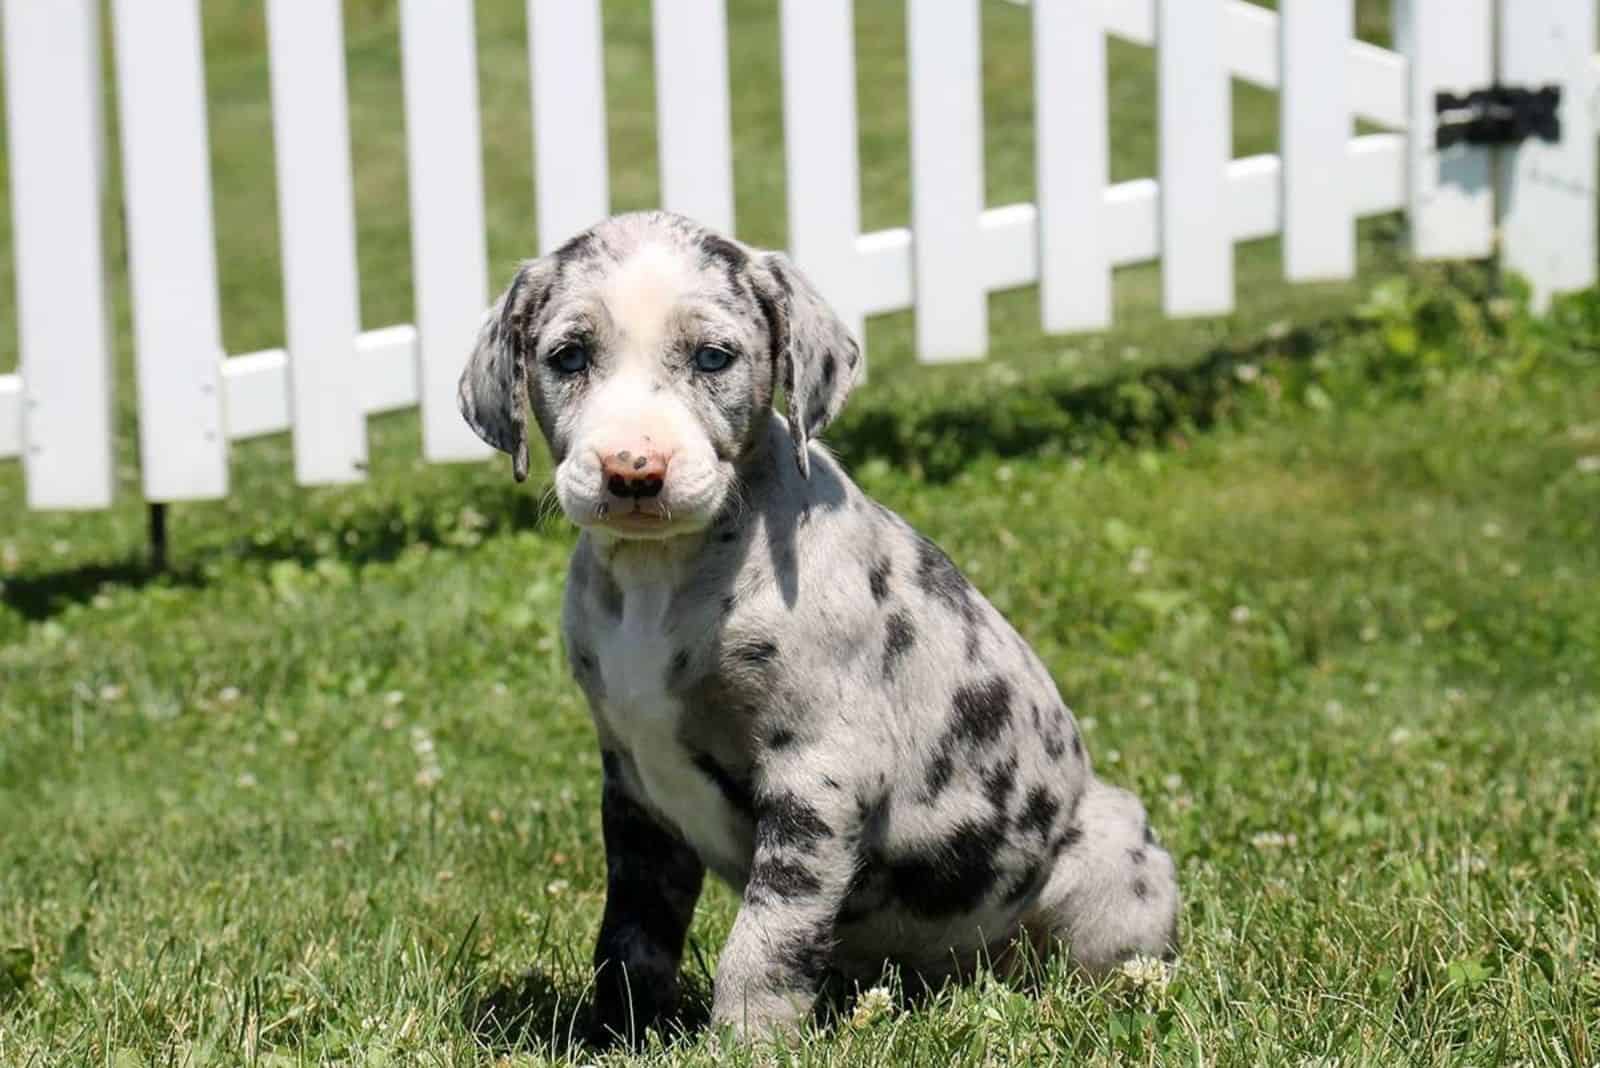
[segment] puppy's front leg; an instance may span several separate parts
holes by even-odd
[[[602,1042],[618,1037],[633,1045],[675,1000],[678,970],[685,938],[703,882],[704,867],[687,843],[626,792],[616,753],[605,752],[602,821],[608,875],[606,904],[594,957],[596,976],[594,1038]]]
[[[756,829],[753,862],[737,917],[719,962],[714,991],[713,1023],[730,1027],[740,1037],[768,1036],[790,1029],[812,1010],[821,980],[832,957],[834,923],[852,879],[860,819],[855,802],[841,789],[818,788],[813,775],[806,795],[799,792],[804,783],[770,782],[756,798]]]

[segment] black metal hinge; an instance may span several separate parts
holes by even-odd
[[[1531,137],[1552,143],[1559,142],[1561,135],[1559,108],[1562,94],[1560,86],[1548,86],[1537,89],[1496,85],[1460,95],[1442,91],[1436,94],[1436,147],[1442,150],[1458,144],[1503,146],[1518,144]]]

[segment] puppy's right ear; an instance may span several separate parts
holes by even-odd
[[[487,310],[474,347],[458,384],[458,405],[464,420],[482,440],[513,457],[513,475],[519,483],[527,478],[529,459],[527,434],[528,390],[527,376],[532,340],[530,331],[547,298],[552,271],[545,259],[523,262],[506,292]]]

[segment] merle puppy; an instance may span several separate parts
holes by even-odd
[[[856,341],[784,255],[744,247],[681,217],[655,212],[611,218],[521,269],[487,316],[459,388],[461,412],[480,437],[512,456],[518,480],[527,473],[529,404],[555,460],[555,488],[563,513],[582,530],[569,570],[562,629],[572,669],[590,704],[604,760],[602,815],[608,874],[607,900],[595,954],[598,1018],[615,1031],[636,1036],[671,1002],[685,936],[707,868],[742,892],[742,904],[717,969],[712,1018],[743,1036],[787,1030],[810,1012],[825,972],[870,981],[888,961],[925,980],[967,972],[979,961],[1007,963],[1023,939],[1097,973],[1134,954],[1171,955],[1179,901],[1174,868],[1133,795],[1096,779],[1077,727],[1040,659],[932,542],[864,495],[814,438],[837,414],[864,364]],[[772,408],[781,387],[788,419]]]

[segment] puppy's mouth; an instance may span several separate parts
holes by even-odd
[[[687,532],[702,525],[692,517],[676,517],[660,506],[636,501],[626,504],[602,504],[597,508],[593,526],[621,537],[642,538],[662,538]]]

